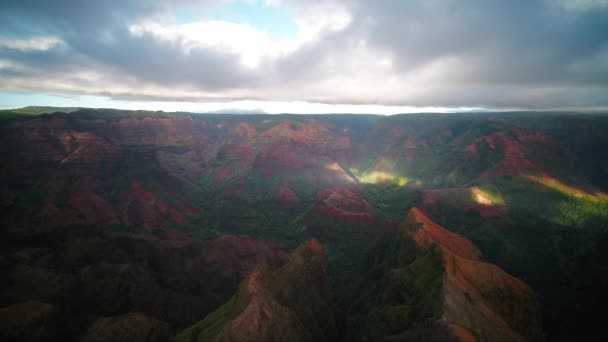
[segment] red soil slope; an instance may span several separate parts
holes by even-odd
[[[408,214],[406,219],[410,222],[414,222],[421,227],[413,232],[412,236],[418,245],[422,249],[426,250],[435,244],[441,247],[445,251],[472,260],[480,260],[481,254],[477,247],[467,239],[458,234],[450,232],[438,225],[427,217],[417,208],[412,208]]]
[[[359,195],[353,191],[345,188],[332,188],[319,190],[316,195],[316,199],[319,201],[315,208],[315,213],[322,216],[330,218],[339,223],[361,225],[365,225],[373,223],[375,219],[373,214],[372,207]]]
[[[319,241],[311,240],[298,247],[290,257],[288,263],[273,272],[261,267],[255,269],[241,284],[237,293],[230,301],[200,322],[188,328],[177,337],[177,341],[196,341],[201,340],[224,341],[294,341],[322,339],[332,339],[327,333],[333,330],[332,315],[328,305],[329,293],[325,271],[326,253]]]
[[[434,223],[417,208],[412,208],[405,219],[413,228],[409,232],[421,249],[427,250],[436,244],[442,252],[445,271],[443,287],[443,304],[440,322],[450,329],[455,338],[459,340],[534,340],[541,339],[539,308],[533,291],[522,281],[510,275],[495,265],[482,261],[479,250],[466,238],[448,231]]]

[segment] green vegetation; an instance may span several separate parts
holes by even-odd
[[[325,261],[322,254],[312,254],[312,250],[301,253],[297,250],[293,254],[301,254],[297,261],[291,261],[298,264],[287,265],[279,269],[268,278],[267,285],[274,298],[282,305],[293,310],[303,326],[307,328],[312,336],[326,338],[331,340],[331,335],[336,333],[333,308],[330,301],[325,265]]]
[[[31,115],[50,114],[58,112],[68,113],[83,109],[78,107],[59,107],[37,106],[29,106],[25,107],[16,109],[0,110],[0,115],[7,113],[12,113],[26,115]]]
[[[416,324],[421,322],[430,321],[436,316],[437,306],[441,298],[440,293],[442,286],[443,272],[440,253],[436,251],[431,251],[417,257],[413,262],[404,266],[391,269],[384,289],[382,305],[373,307],[369,313],[367,327],[370,336],[375,340],[389,338],[394,335],[402,335],[409,330],[414,329]]]
[[[607,268],[597,260],[605,260],[608,246],[608,203],[601,198],[575,195],[562,189],[555,189],[526,178],[506,176],[494,179],[492,184],[479,185],[486,193],[500,194],[504,200],[505,212],[497,217],[484,218],[474,209],[465,210],[447,203],[438,203],[438,212],[431,218],[447,229],[462,234],[470,239],[481,249],[485,258],[524,280],[532,287],[539,296],[545,317],[544,324],[549,331],[571,331],[595,325],[596,316],[594,308],[598,300],[598,292],[593,289],[600,284],[608,284]],[[601,336],[602,330],[593,330],[590,335]],[[554,316],[553,312],[560,312],[560,319]],[[580,321],[580,317],[586,317],[586,323]]]
[[[264,132],[279,124],[280,121],[276,119],[272,119],[268,118],[269,119],[262,120],[258,122],[257,123],[255,127],[258,132]]]
[[[325,266],[325,255],[320,245],[315,240],[303,244],[293,252],[288,262],[280,268],[273,270],[261,266],[255,269],[254,274],[242,282],[240,291],[225,304],[206,317],[202,321],[191,326],[177,336],[177,341],[206,341],[215,338],[230,321],[238,317],[252,300],[256,304],[247,310],[250,319],[257,320],[262,324],[283,324],[277,332],[271,331],[266,331],[267,327],[255,326],[245,331],[255,331],[259,329],[272,336],[289,337],[308,340],[321,338],[331,340],[335,337],[336,329],[333,308],[330,302]],[[232,326],[230,332],[239,337],[242,326]],[[296,321],[284,316],[287,313],[295,315]],[[243,336],[248,338],[252,336]]]
[[[31,119],[32,116],[40,115],[42,113],[36,113],[25,110],[16,109],[18,110],[0,110],[0,125],[6,125],[11,124],[18,121],[22,121],[26,120]]]
[[[582,198],[577,200],[572,200],[560,202],[557,206],[559,215],[554,218],[554,222],[565,227],[571,227],[577,229],[602,230],[608,230],[608,201],[603,200],[601,201],[594,200],[587,198]]]
[[[176,342],[184,342],[207,341],[212,340],[222,329],[226,324],[240,315],[247,306],[249,304],[250,298],[239,293],[237,293],[226,303],[221,306],[201,321],[189,327],[178,335],[176,337]]]
[[[433,248],[427,252],[417,251],[416,244],[406,232],[417,227],[406,225],[401,226],[390,240],[379,241],[366,258],[361,274],[361,280],[353,294],[355,299],[347,300],[353,304],[348,308],[350,320],[349,326],[354,336],[364,336],[363,339],[380,340],[400,337],[415,336],[420,333],[422,328],[421,323],[431,324],[437,315],[444,272],[441,259],[441,253],[437,248]]]
[[[367,184],[383,184],[387,183],[393,185],[399,186],[403,186],[407,184],[410,180],[408,177],[396,175],[391,173],[375,171],[369,172],[359,172],[358,169],[351,169],[351,171],[357,178],[359,182]]]
[[[56,114],[58,117],[62,117],[68,119],[73,119],[77,117],[79,119],[101,119],[109,121],[116,121],[127,118],[137,118],[141,119],[146,118],[171,118],[172,114],[167,113],[160,111],[129,110],[101,109],[90,109],[86,108],[69,113],[65,113],[61,112]]]
[[[402,187],[389,184],[382,184],[378,185],[365,185],[365,195],[366,200],[377,208],[379,213],[384,217],[395,221],[399,221],[408,208],[412,207],[415,203],[419,201],[421,194],[419,190],[406,187]]]

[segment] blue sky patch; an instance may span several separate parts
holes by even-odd
[[[178,23],[183,24],[203,20],[218,20],[244,24],[248,24],[272,36],[290,39],[297,38],[298,28],[291,18],[289,12],[280,6],[267,6],[260,2],[250,3],[243,1],[234,1],[211,9],[206,18],[197,18],[194,12],[187,7],[183,6],[178,9],[176,16]]]

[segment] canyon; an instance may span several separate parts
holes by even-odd
[[[608,147],[608,116],[570,113],[501,113],[377,115],[227,115],[86,109],[29,115],[4,111],[0,113],[0,157],[4,160],[0,177],[0,207],[3,239],[0,262],[5,278],[0,284],[0,336],[4,340],[125,340],[163,341],[174,336],[178,340],[382,340],[386,339],[533,340],[601,337],[601,308],[606,304],[604,266],[598,263],[608,250]]]

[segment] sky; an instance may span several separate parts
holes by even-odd
[[[94,1],[60,0],[1,0],[0,5],[0,109],[37,105],[210,112],[325,113],[365,113],[450,112],[488,110],[608,109],[608,0],[170,0],[116,0]]]

